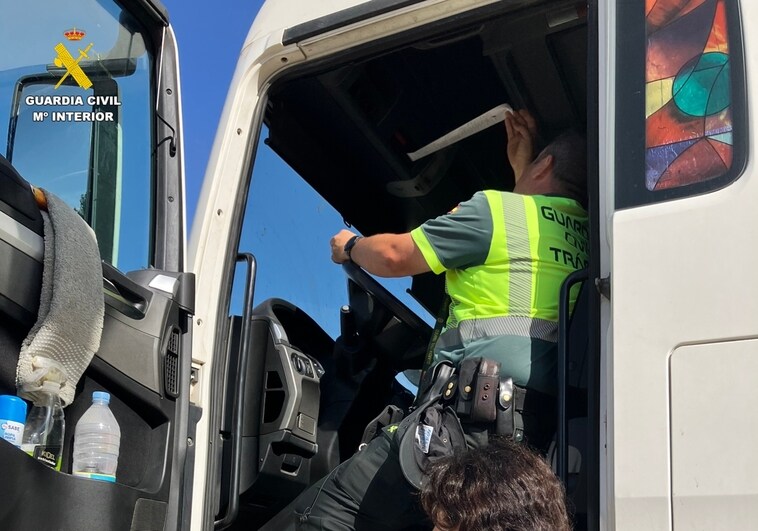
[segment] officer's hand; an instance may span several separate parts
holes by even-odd
[[[331,238],[330,242],[331,248],[331,257],[332,261],[338,264],[341,264],[348,261],[348,257],[344,250],[345,245],[349,239],[356,235],[352,232],[344,229]]]
[[[535,155],[534,150],[535,141],[537,134],[536,122],[528,110],[524,109],[511,112],[506,112],[505,123],[508,141],[507,148],[507,153],[509,161],[513,169],[516,180],[518,181],[525,169],[533,160]]]

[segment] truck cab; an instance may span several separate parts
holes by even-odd
[[[617,2],[546,0],[333,0],[322,2],[268,0],[255,19],[239,55],[186,246],[182,157],[181,95],[170,15],[155,1],[115,2],[78,0],[64,9],[77,12],[77,23],[50,2],[45,25],[23,6],[2,6],[4,19],[20,21],[6,42],[26,51],[0,61],[0,122],[10,125],[4,156],[23,179],[65,198],[96,231],[104,264],[106,319],[103,343],[66,414],[69,427],[84,410],[89,389],[107,389],[121,405],[113,410],[130,438],[120,458],[116,485],[88,481],[49,469],[2,445],[0,459],[23,489],[5,487],[0,517],[13,528],[130,529],[257,529],[276,517],[297,495],[357,451],[364,425],[388,403],[408,406],[445,287],[431,272],[401,282],[375,278],[356,266],[330,264],[327,238],[345,226],[364,235],[406,232],[485,189],[512,190],[514,179],[506,158],[506,131],[498,122],[417,159],[411,154],[504,103],[534,113],[544,143],[568,127],[584,132],[588,145],[590,263],[555,293],[561,305],[556,436],[548,457],[566,486],[576,529],[749,529],[758,518],[755,414],[743,405],[758,397],[754,383],[757,283],[751,274],[752,253],[743,236],[758,216],[750,204],[758,186],[750,156],[748,86],[756,66],[745,22],[757,18],[756,6],[736,0]],[[13,350],[34,322],[34,297],[6,286],[3,331],[9,357],[4,392],[12,392]],[[56,67],[54,46],[75,28],[88,31],[79,44],[64,43],[75,58],[94,43],[79,62],[93,85],[85,90],[72,79],[54,88],[64,73]],[[32,486],[51,500],[51,511],[42,515],[19,494]],[[25,259],[37,258],[6,230],[0,237]],[[576,306],[568,305],[570,289],[581,290]],[[8,279],[33,279],[18,267]]]

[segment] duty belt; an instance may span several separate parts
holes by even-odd
[[[512,439],[517,442],[522,442],[524,435],[522,413],[527,390],[514,384],[511,377],[500,376],[500,363],[490,359],[477,357],[464,359],[457,370],[453,372],[449,362],[442,362],[430,368],[425,374],[420,386],[420,391],[415,404],[422,404],[439,394],[442,401],[452,406],[462,424],[476,424],[485,426],[490,431]]]

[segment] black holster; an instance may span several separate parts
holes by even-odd
[[[419,391],[408,413],[412,413],[418,407],[443,396],[447,383],[453,376],[455,369],[451,362],[442,361],[425,371],[419,384]],[[385,428],[391,425],[396,424],[403,420],[406,416],[405,412],[399,407],[389,404],[380,414],[367,424],[358,449],[361,450]]]
[[[411,410],[433,399],[440,397],[444,400],[452,398],[450,383],[454,378],[456,370],[452,363],[448,361],[442,361],[430,367],[423,373],[419,386],[418,392]]]
[[[496,429],[496,433],[510,438],[517,442],[521,442],[524,437],[524,425],[522,415],[526,393],[526,389],[520,387],[515,385],[510,377],[501,377],[499,381],[497,408]]]
[[[523,439],[524,429],[522,415],[526,390],[514,384],[511,377],[500,377],[500,363],[490,359],[477,357],[463,360],[457,373],[454,387],[457,394],[455,405],[456,413],[463,424],[487,424],[490,432],[510,438],[520,443]]]
[[[488,432],[510,438],[519,443],[524,439],[524,428],[522,414],[526,390],[514,384],[512,378],[500,376],[500,362],[486,358],[477,357],[464,359],[456,370],[450,361],[442,361],[431,367],[424,373],[419,384],[419,391],[413,405],[407,415],[412,414],[417,408],[437,402],[444,408],[450,407],[462,425],[475,424],[486,427]],[[383,428],[401,421],[405,416],[401,410],[394,406],[388,406],[379,416],[369,423],[364,432],[360,448],[372,440]]]

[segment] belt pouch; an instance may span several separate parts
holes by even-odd
[[[478,372],[473,389],[474,393],[471,403],[471,413],[470,417],[472,422],[495,422],[497,415],[497,407],[500,363],[483,357],[480,363]]]
[[[508,437],[512,437],[514,432],[514,423],[515,405],[514,393],[515,391],[512,378],[501,378],[499,387],[496,429],[497,434]]]
[[[472,399],[474,395],[474,389],[476,377],[482,357],[475,357],[473,358],[465,358],[460,364],[458,370],[458,398],[456,402],[455,411],[459,418],[468,420],[471,414],[472,404]]]

